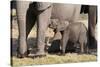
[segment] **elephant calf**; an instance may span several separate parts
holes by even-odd
[[[62,46],[62,53],[65,54],[65,51],[68,41],[72,42],[74,45],[75,46],[81,47],[80,48],[80,52],[83,53],[84,53],[86,49],[86,53],[88,51],[87,40],[87,29],[85,25],[83,23],[79,22],[74,22],[76,23],[70,23],[67,27],[63,32],[62,39],[62,44],[61,42]]]
[[[74,44],[72,45],[76,47],[75,51],[78,47],[79,48],[81,53],[84,53],[86,49],[86,51],[88,51],[87,40],[87,29],[85,25],[83,23],[79,22],[74,22],[70,23],[67,21],[60,21],[57,19],[52,19],[51,21],[51,25],[50,23],[49,27],[54,29],[55,31],[54,30],[56,36],[56,33],[61,32],[62,36],[61,43],[61,49],[63,54],[65,54],[66,47],[68,43],[68,42],[72,42]]]

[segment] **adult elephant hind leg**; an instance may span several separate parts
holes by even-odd
[[[37,15],[33,13],[36,13],[35,9],[30,7],[29,7],[27,11],[26,18],[26,39],[27,39],[30,32],[34,26],[36,22],[36,17]],[[27,54],[31,53],[30,52],[29,48],[27,48]],[[30,5],[31,5],[31,4],[30,3]],[[34,36],[34,35],[33,34],[33,36]],[[28,44],[28,43],[27,42],[27,44]]]
[[[81,5],[76,5],[74,9],[73,15],[72,16],[72,20],[70,21],[74,22],[77,22],[79,19],[80,15]]]
[[[36,56],[39,55],[45,55],[45,49],[44,51],[45,47],[45,33],[47,28],[49,24],[49,19],[50,21],[52,7],[50,7],[48,8],[38,15],[37,22],[37,44],[38,50]]]
[[[19,41],[18,39],[19,42],[17,50],[18,50],[17,53],[17,57],[22,58],[26,56],[27,56],[27,50],[26,37],[26,15],[29,4],[31,1],[16,1],[17,9],[18,22],[19,30],[19,39],[18,37]]]
[[[89,10],[88,19],[88,30],[89,44],[89,48],[92,49],[97,49],[97,42],[95,34],[95,30],[97,22],[97,6],[89,6]]]

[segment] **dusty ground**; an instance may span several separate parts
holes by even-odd
[[[92,55],[84,55],[86,54],[82,55],[79,55],[75,53],[68,53],[64,56],[54,55],[47,54],[47,56],[46,57],[38,58],[32,59],[34,58],[28,58],[20,59],[15,57],[11,58],[13,59],[12,63],[13,61],[13,66],[25,65],[29,65],[27,66],[31,65],[35,65],[48,64],[57,64],[61,63],[59,64],[64,63],[72,63],[85,62],[91,62],[92,60],[92,62],[96,61],[96,56]]]
[[[76,62],[81,62],[96,61],[97,60],[97,56],[93,55],[84,55],[86,54],[82,55],[79,55],[75,53],[69,53],[65,55],[67,56],[63,56],[53,55],[47,54],[47,56],[46,57],[33,59],[34,58],[28,58],[20,59],[16,57],[16,49],[18,45],[18,34],[19,36],[18,31],[17,21],[15,20],[13,20],[12,27],[12,49],[11,47],[12,51],[11,51],[13,55],[14,56],[10,58],[12,58],[12,65],[16,66],[17,64],[17,66],[22,65],[32,65],[36,64],[34,65],[39,64],[51,64],[64,63],[68,63],[73,62],[71,63]],[[36,44],[36,27],[34,27],[30,33],[29,37],[28,35],[28,40],[27,40],[29,47],[30,48],[34,47]],[[88,22],[87,18],[88,18],[87,14],[83,14],[82,16],[81,14],[79,21],[80,21],[86,25],[86,28],[88,26],[87,22]],[[54,34],[52,29],[48,28],[48,30],[46,32],[46,37],[53,37]]]

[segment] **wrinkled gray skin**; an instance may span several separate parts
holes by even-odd
[[[67,26],[68,26],[70,22],[62,20],[56,19],[51,19],[51,24],[50,22],[49,27],[57,31],[61,31],[65,30]]]
[[[17,15],[18,19],[19,31],[19,40],[18,53],[18,57],[23,57],[27,56],[28,52],[27,50],[28,50],[27,44],[26,42],[28,35],[35,23],[36,21],[37,23],[37,47],[38,49],[36,54],[34,55],[45,55],[44,49],[45,47],[45,32],[47,28],[50,23],[48,22],[50,22],[50,18],[57,18],[61,20],[67,20],[73,22],[74,22],[78,19],[80,12],[81,5],[76,5],[72,4],[74,5],[70,4],[72,5],[68,4],[56,4],[41,2],[36,3],[29,1],[18,1],[16,2],[17,8]]]
[[[86,26],[82,23],[81,22],[79,23],[75,22],[77,23],[70,23],[67,28],[63,31],[62,36],[62,41],[61,46],[62,44],[62,51],[64,55],[65,53],[66,46],[69,40],[70,42],[74,43],[74,47],[75,46],[80,46],[80,49],[81,53],[84,53],[86,49],[87,52],[87,31]],[[77,44],[78,44],[79,45],[77,45]]]
[[[53,35],[51,46],[49,46],[48,50],[47,48],[48,53],[54,53],[61,52],[61,48],[60,50],[61,45],[61,41],[62,35],[61,36],[62,31],[63,31],[68,27],[69,23],[70,22],[62,20],[56,19],[51,19],[51,24],[50,22],[49,27],[53,29],[54,33],[54,37]],[[48,45],[48,44],[47,43],[47,45]]]
[[[53,29],[54,31],[54,35],[53,40],[55,40],[59,38],[59,37],[58,33],[65,30],[69,24],[70,22],[62,20],[56,19],[51,19],[51,24],[50,22],[49,27]]]
[[[51,21],[51,25],[50,23],[49,27],[55,30],[55,37],[58,32],[60,32],[62,33],[61,45],[60,43],[61,47],[62,45],[62,49],[61,49],[63,54],[65,54],[66,47],[68,43],[68,41],[72,42],[74,47],[78,48],[79,49],[80,47],[81,51],[80,49],[81,52],[79,53],[83,53],[88,51],[87,40],[87,29],[85,25],[81,22],[73,22],[75,23],[71,22],[73,23],[70,22],[70,23],[67,21],[60,21],[57,19],[52,19]]]
[[[90,12],[89,13],[88,20],[89,18],[88,23],[88,29],[89,33],[88,31],[89,39],[89,45],[91,49],[92,49],[96,48],[97,51],[97,43],[97,42],[95,34],[95,29],[97,22],[97,7],[95,6],[90,6],[89,9]]]

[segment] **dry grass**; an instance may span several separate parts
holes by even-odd
[[[97,61],[96,56],[92,55],[88,55],[84,54],[83,55],[79,55],[75,53],[71,53],[73,54],[69,53],[64,56],[54,55],[52,55],[48,54],[46,57],[40,58],[34,58],[36,59],[30,58],[25,58],[21,59],[14,57],[12,58],[13,66],[19,66],[28,65],[26,66],[35,65],[48,64],[55,64],[68,63],[73,63],[80,62],[84,62]]]
[[[54,64],[65,63],[69,63],[84,62],[97,61],[97,56],[93,55],[87,55],[85,54],[79,55],[75,53],[71,53],[73,54],[69,53],[64,56],[55,55],[53,54],[54,55],[47,54],[47,56],[42,58],[34,58],[36,59],[30,58],[26,58],[20,59],[14,56],[12,58],[12,65],[15,66],[28,65],[28,66],[32,65],[36,65],[39,64],[37,65],[46,64]],[[12,38],[13,38],[17,39],[19,34],[18,33],[18,29],[17,24],[14,20],[15,23],[13,25],[12,34]],[[87,15],[81,15],[80,19],[78,20],[81,21],[87,26]],[[29,36],[29,38],[32,37],[30,38],[35,37],[36,39],[36,28],[33,28]],[[46,33],[46,36],[53,37],[53,33],[54,34],[51,29],[48,29]],[[16,41],[16,44],[14,41],[13,44],[14,46],[18,45]],[[34,41],[30,41],[30,43],[32,42]],[[16,48],[15,46],[14,50]],[[32,44],[33,46],[33,43]]]

